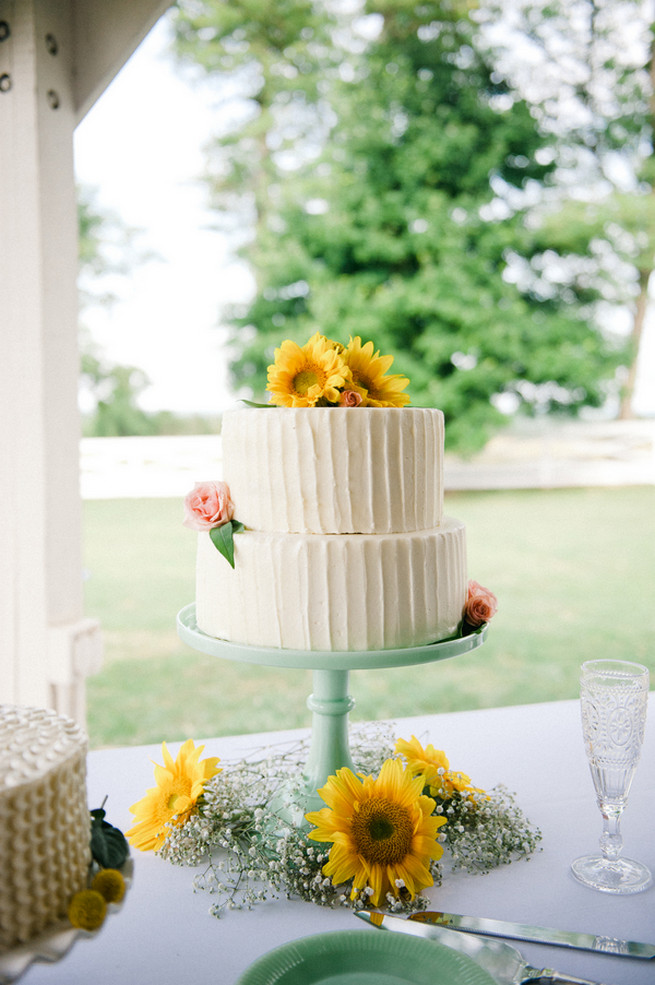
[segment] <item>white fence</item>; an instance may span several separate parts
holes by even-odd
[[[482,452],[469,461],[448,455],[446,462],[446,486],[448,490],[477,490],[501,488],[552,488],[574,486],[655,484],[655,419],[629,422],[542,424],[535,423],[497,435]],[[81,443],[81,488],[83,498],[116,498],[183,497],[196,481],[222,477],[220,436],[197,436],[100,438],[84,438]]]

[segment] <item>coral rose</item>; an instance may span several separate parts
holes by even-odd
[[[340,395],[339,404],[342,407],[356,407],[362,404],[363,400],[362,396],[357,390],[346,390]]]
[[[184,526],[197,531],[206,531],[222,525],[233,519],[234,509],[227,483],[220,481],[196,483],[194,488],[186,497],[184,501]]]
[[[489,621],[495,614],[497,610],[497,600],[495,595],[475,581],[471,580],[468,585],[468,595],[464,610],[464,621],[473,627],[478,627]]]

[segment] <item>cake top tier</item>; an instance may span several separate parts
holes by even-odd
[[[330,407],[245,409],[226,412],[223,418],[223,478],[229,488],[236,519],[252,530],[275,532],[338,534],[352,533],[377,534],[410,532],[435,528],[441,521],[443,502],[443,463],[444,425],[442,412],[436,409],[412,408],[357,408]]]
[[[14,788],[24,783],[37,779],[56,764],[63,762],[82,748],[86,748],[87,740],[85,733],[74,721],[45,709],[0,705],[0,790]]]

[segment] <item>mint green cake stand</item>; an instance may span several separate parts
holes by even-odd
[[[372,670],[435,662],[463,655],[480,647],[486,639],[487,625],[466,636],[416,647],[370,651],[309,651],[261,647],[229,642],[208,636],[199,629],[196,622],[195,603],[181,609],[177,618],[177,631],[181,640],[196,650],[214,656],[239,662],[275,667],[309,669],[313,670],[313,691],[306,702],[312,713],[312,729],[309,753],[302,780],[298,810],[300,820],[306,811],[320,809],[324,804],[316,791],[341,767],[353,767],[348,738],[348,716],[355,704],[348,692],[348,677],[351,670]]]

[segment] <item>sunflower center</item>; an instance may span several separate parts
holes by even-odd
[[[307,369],[298,373],[294,378],[293,385],[296,392],[302,395],[305,395],[311,387],[319,383],[319,379],[318,374],[313,370]]]
[[[367,391],[373,390],[373,380],[364,373],[355,371],[353,371],[353,382]]]
[[[186,782],[185,778],[178,777],[176,781],[173,781],[167,791],[166,804],[167,810],[176,815],[181,810],[186,810],[188,806],[191,787],[190,783]]]
[[[403,806],[380,797],[374,797],[362,803],[352,820],[352,833],[358,853],[370,864],[392,865],[402,860],[410,851],[413,834],[413,825],[409,811]]]

